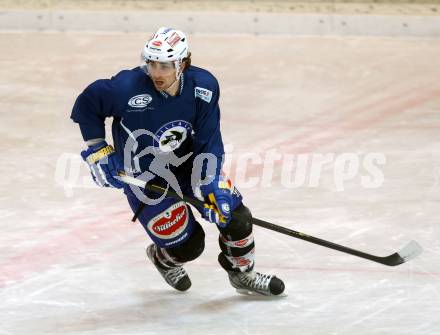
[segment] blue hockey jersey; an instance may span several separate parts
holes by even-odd
[[[126,171],[130,170],[134,175],[147,171],[155,155],[151,153],[143,154],[145,148],[151,147],[162,153],[173,152],[178,158],[192,152],[189,159],[183,164],[175,168],[170,165],[170,169],[177,175],[191,174],[192,163],[195,157],[202,153],[210,153],[217,157],[216,173],[220,172],[224,150],[220,131],[219,86],[217,80],[212,74],[205,70],[191,65],[183,74],[178,93],[175,97],[156,90],[150,77],[139,67],[129,70],[122,71],[110,79],[101,79],[94,82],[85,89],[78,97],[74,105],[71,117],[80,127],[82,135],[85,141],[98,138],[105,138],[105,128],[104,123],[106,118],[113,117],[112,132],[115,149],[118,155],[124,160],[124,149],[130,151],[130,159],[124,161]],[[127,149],[126,144],[129,139],[131,144]]]

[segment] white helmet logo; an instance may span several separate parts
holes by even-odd
[[[145,107],[152,101],[152,97],[148,94],[143,94],[134,96],[128,101],[128,105],[135,108],[141,108]]]
[[[181,41],[182,38],[179,36],[177,32],[175,32],[168,38],[167,42],[172,48],[180,41]]]

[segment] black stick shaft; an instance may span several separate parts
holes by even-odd
[[[255,225],[271,230],[293,237],[326,247],[332,249],[336,250],[356,256],[374,261],[377,261],[377,256],[372,255],[353,249],[328,241],[315,237],[293,230],[256,218],[253,218],[252,221]],[[168,196],[184,200],[185,202],[189,203],[198,208],[203,208],[204,202],[198,199],[186,196],[180,197],[177,193],[172,190],[168,189],[167,196]],[[166,190],[161,187],[147,184],[146,188],[152,191],[162,193]],[[240,219],[240,215],[233,212],[231,217],[235,218]]]
[[[338,251],[386,265],[391,266],[396,266],[406,261],[411,258],[407,256],[402,257],[400,253],[395,253],[388,256],[377,256],[363,252],[312,236],[271,223],[257,218],[252,218],[252,223],[258,226],[286,235]],[[156,185],[150,185],[140,180],[130,177],[121,175],[121,180],[129,184],[137,185],[146,189],[160,194],[167,193],[167,196],[182,200],[198,208],[203,208],[204,202],[200,200],[184,195],[181,196],[172,190],[168,188],[168,190]],[[238,219],[238,220],[243,219],[239,213],[233,212],[231,217]],[[418,246],[414,248],[414,255],[410,255],[412,259],[415,255],[421,252]]]
[[[309,235],[293,230],[267,222],[253,217],[253,224],[268,229],[309,242],[332,249],[349,254],[377,262],[382,257],[379,257],[356,250],[325,240]]]

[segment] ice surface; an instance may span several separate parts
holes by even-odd
[[[424,254],[396,268],[387,267],[255,227],[258,270],[277,274],[285,281],[289,294],[287,298],[271,300],[237,295],[229,285],[226,274],[217,263],[217,231],[212,225],[204,224],[207,235],[204,255],[185,267],[193,280],[192,290],[183,294],[171,290],[146,260],[144,248],[149,242],[141,226],[130,222],[131,213],[120,191],[89,187],[90,181],[84,165],[78,170],[79,178],[75,178],[75,159],[64,174],[61,166],[69,154],[77,154],[83,147],[79,131],[69,119],[70,110],[76,96],[94,79],[108,77],[122,69],[137,66],[140,48],[149,34],[5,33],[0,33],[0,143],[2,159],[0,170],[1,199],[0,218],[0,334],[389,334],[440,334],[440,244],[439,212],[440,190],[440,41],[435,39],[278,37],[252,37],[200,35],[190,36],[194,64],[207,68],[218,77],[221,86],[222,129],[225,142],[232,152],[231,177],[237,177],[237,158],[244,153],[254,153],[263,158],[270,150],[287,155],[333,154],[354,153],[362,158],[369,153],[380,153],[386,157],[386,164],[380,166],[384,176],[384,184],[376,188],[362,188],[362,175],[368,175],[364,169],[342,184],[335,181],[335,164],[329,162],[314,182],[309,175],[300,187],[285,188],[281,181],[282,166],[276,162],[273,176],[251,187],[246,187],[246,180],[238,181],[246,201],[256,217],[370,253],[385,255],[397,251],[413,238],[423,246]],[[263,172],[261,164],[249,164],[246,177],[261,177]],[[72,178],[73,188],[60,186],[63,177]]]

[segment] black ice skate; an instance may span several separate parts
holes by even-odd
[[[174,288],[179,291],[184,291],[188,290],[191,286],[191,282],[189,277],[186,272],[182,266],[171,267],[167,267],[159,262],[156,257],[156,248],[157,248],[155,244],[151,244],[151,245],[147,247],[146,251],[147,255],[150,260],[155,266],[167,283]]]
[[[234,269],[232,269],[231,265],[224,255],[220,252],[218,259],[221,266],[227,271],[231,285],[235,288],[238,293],[243,294],[249,294],[269,296],[284,296],[283,294],[285,286],[282,280],[273,275],[262,274],[251,269],[250,271],[244,272]]]

